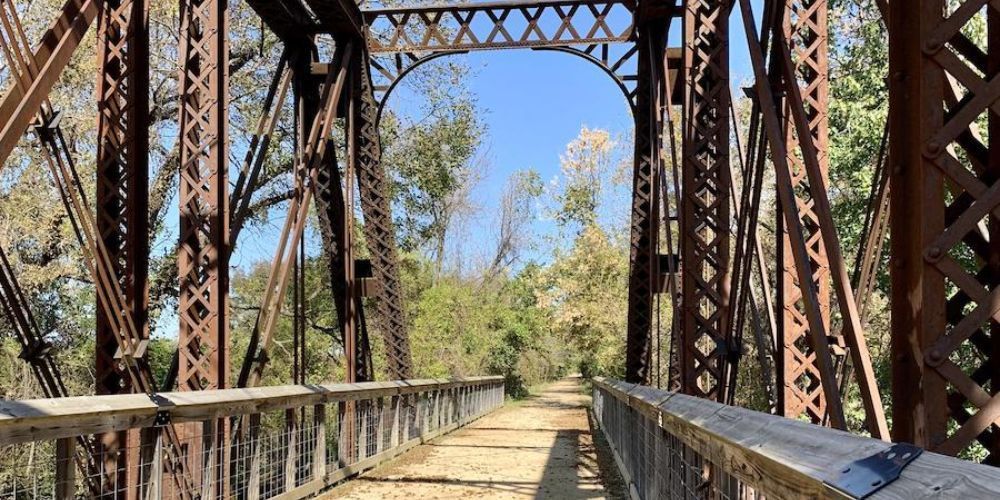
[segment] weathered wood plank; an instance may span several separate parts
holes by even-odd
[[[770,497],[783,498],[840,498],[844,497],[825,484],[846,465],[874,454],[890,446],[884,442],[832,429],[679,394],[598,378],[593,383],[608,395],[630,406],[730,474]],[[928,452],[924,453],[906,468],[899,479],[876,493],[875,498],[907,500],[932,497],[963,498],[1000,498],[1000,469]]]
[[[418,380],[398,382],[369,382],[354,384],[342,384],[287,386],[163,393],[150,396],[140,394],[78,397],[16,401],[0,401],[0,446],[33,441],[40,441],[152,426],[158,412],[168,413],[171,423],[198,422],[229,416],[245,415],[339,402],[400,395],[404,389],[409,393],[435,390],[443,385],[468,386],[489,382],[496,383],[502,381],[502,377],[485,377],[459,382],[447,380]]]

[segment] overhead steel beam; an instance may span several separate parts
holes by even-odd
[[[304,0],[319,20],[322,31],[331,35],[336,39],[343,38],[348,38],[360,41],[365,39],[366,33],[365,22],[361,11],[356,2],[352,0]]]
[[[255,11],[268,28],[286,44],[307,44],[311,43],[312,36],[319,28],[306,7],[301,0],[247,0],[247,4]]]
[[[369,41],[369,49],[373,54],[392,53],[415,53],[433,51],[460,51],[520,48],[559,47],[571,45],[594,45],[612,42],[625,42],[634,38],[632,20],[636,3],[631,0],[555,0],[535,2],[492,2],[365,10],[363,16],[373,35]]]

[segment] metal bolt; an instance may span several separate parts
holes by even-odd
[[[933,141],[928,142],[925,149],[925,155],[930,158],[934,158],[940,155],[942,151],[942,147],[941,143],[935,140],[931,140]]]
[[[927,249],[925,253],[925,259],[929,262],[936,262],[940,260],[942,256],[942,250],[938,247],[934,246]]]
[[[934,348],[927,353],[926,359],[929,364],[933,366],[940,365],[943,361],[943,354],[940,349]]]

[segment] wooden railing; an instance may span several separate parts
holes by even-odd
[[[504,404],[503,377],[479,377],[451,380],[420,380],[327,385],[288,386],[140,395],[84,397],[22,401],[0,401],[0,498],[138,498],[145,499],[218,497],[256,499],[306,497],[395,456],[420,443],[464,425]],[[112,452],[97,444],[102,456],[83,456],[79,442],[101,443],[101,436],[117,432],[126,437],[126,447]]]
[[[1000,498],[1000,469],[929,452],[900,451],[903,456],[894,455],[889,443],[799,421],[725,405],[702,399],[617,381],[598,378],[593,383],[594,415],[615,454],[615,459],[633,498],[648,499],[864,498],[843,490],[846,485],[853,485],[858,490],[872,490],[871,497],[908,500],[923,498]],[[881,453],[887,461],[907,462],[896,479],[873,479],[872,472],[889,462],[869,458]],[[867,478],[863,485],[855,480]]]

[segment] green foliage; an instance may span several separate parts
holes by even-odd
[[[623,240],[614,240],[600,227],[593,224],[584,227],[567,252],[558,251],[553,263],[542,273],[543,285],[539,300],[540,305],[549,312],[553,326],[559,337],[572,346],[579,357],[581,370],[585,376],[600,375],[622,376],[624,364],[624,336],[626,331],[628,248]]]

